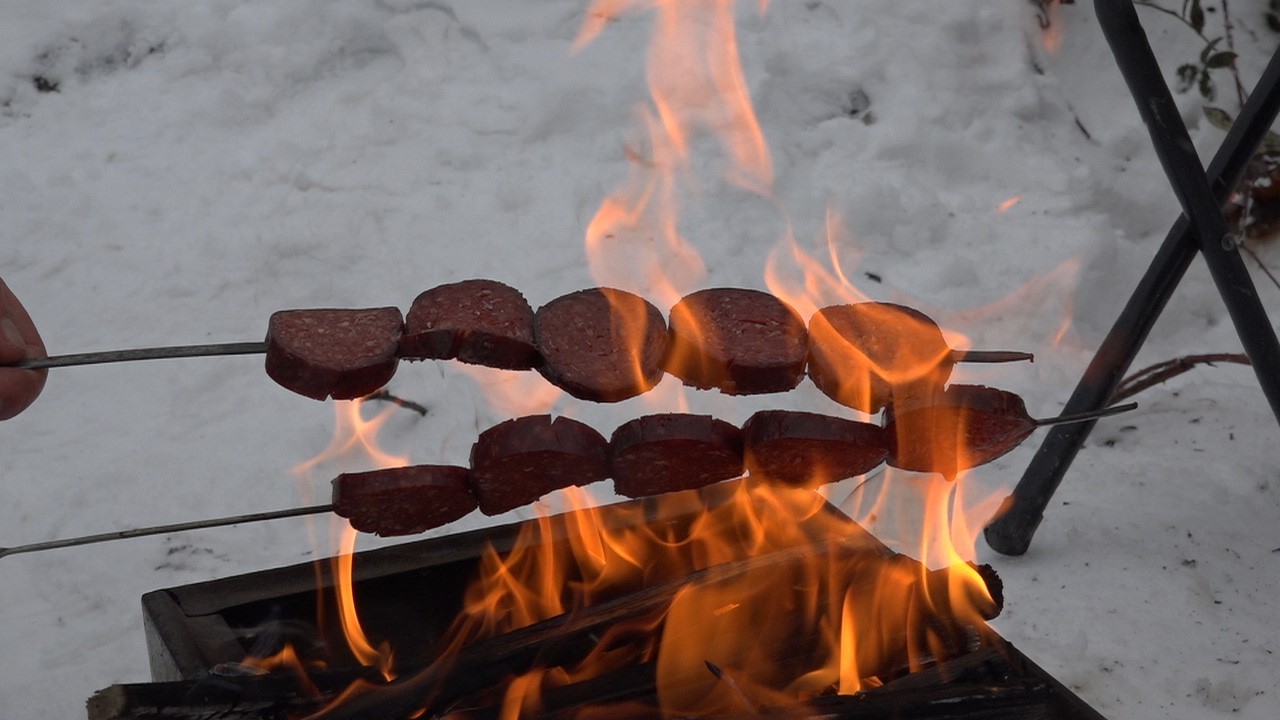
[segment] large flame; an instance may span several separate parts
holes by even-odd
[[[842,515],[811,489],[770,487],[751,477],[709,493],[686,492],[600,509],[585,489],[566,490],[570,513],[528,521],[510,551],[488,550],[479,561],[461,611],[440,645],[435,667],[445,667],[471,644],[644,591],[669,588],[667,602],[602,630],[585,656],[519,673],[484,698],[506,719],[538,715],[550,690],[637,665],[653,667],[661,712],[668,717],[749,712],[833,692],[854,693],[957,652],[957,639],[947,631],[959,625],[982,628],[993,603],[983,579],[971,565],[977,535],[1000,497],[969,498],[967,484],[931,475],[887,472],[875,483],[864,483],[841,503]],[[605,199],[586,229],[587,256],[598,284],[633,291],[666,310],[705,279],[705,265],[680,229],[680,202],[688,197],[690,153],[700,132],[714,135],[726,159],[725,179],[767,198],[774,178],[768,149],[754,113],[738,54],[733,0],[595,0],[575,46],[593,41],[618,14],[644,9],[655,12],[655,30],[646,65],[651,99],[638,110],[645,141],[627,149],[632,177]],[[837,216],[828,213],[824,263],[803,251],[790,235],[770,256],[765,276],[769,288],[807,319],[827,305],[870,301],[848,278],[849,235]],[[872,373],[898,385],[949,374],[950,351],[917,352],[907,326],[897,355],[869,357],[850,382],[869,382]],[[391,654],[363,637],[353,603],[347,631],[352,652],[366,664],[385,667]],[[504,401],[515,415],[544,410],[561,397],[558,390],[539,394],[516,384]],[[644,323],[617,303],[616,332],[632,334]],[[649,396],[682,409],[683,394],[667,382]],[[883,532],[893,547],[924,562],[891,553],[847,517]],[[929,442],[929,433],[910,427],[899,429],[914,442]],[[937,453],[964,452],[953,443],[938,442]],[[351,598],[349,562],[338,571]],[[948,332],[950,346],[964,349],[967,339]],[[365,691],[354,687],[335,706]]]
[[[627,149],[633,176],[603,202],[586,231],[587,253],[595,279],[603,285],[635,290],[653,299],[661,307],[669,307],[703,279],[706,270],[698,253],[680,233],[680,199],[691,195],[688,167],[693,141],[702,132],[716,137],[726,156],[724,175],[728,181],[762,196],[770,195],[773,179],[772,159],[754,111],[738,51],[733,0],[595,0],[574,46],[580,48],[599,36],[610,18],[643,8],[655,12],[655,26],[646,64],[651,100],[636,110],[645,131],[646,145]]]
[[[380,447],[377,438],[379,431],[397,410],[393,404],[367,419],[362,411],[365,401],[335,401],[335,428],[328,446],[314,457],[294,467],[293,472],[305,488],[314,475],[324,472],[323,477],[332,477],[346,470],[399,467],[409,464],[408,456],[389,453]],[[375,648],[365,632],[359,617],[353,579],[353,562],[357,533],[345,519],[333,516],[330,533],[337,537],[337,551],[332,559],[333,599],[322,592],[317,601],[322,615],[331,601],[335,607],[346,644],[351,653],[361,664],[376,668],[389,680],[395,676],[391,673],[392,658],[390,649],[386,646]],[[321,568],[317,566],[317,579],[323,578]]]
[[[852,693],[959,652],[953,628],[961,623],[980,628],[993,603],[976,571],[966,565],[934,571],[890,552],[811,491],[746,482],[724,487],[717,501],[690,491],[663,496],[652,502],[598,508],[583,490],[570,491],[574,511],[525,523],[510,553],[486,552],[466,593],[463,609],[443,644],[452,652],[478,641],[644,590],[671,588],[667,602],[608,628],[585,658],[565,666],[535,668],[508,681],[494,701],[505,718],[533,717],[548,690],[645,663],[654,667],[660,709],[667,718],[727,713],[765,706],[780,706],[834,691]]]

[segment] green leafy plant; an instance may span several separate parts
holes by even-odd
[[[1182,94],[1195,88],[1206,101],[1214,101],[1218,95],[1213,70],[1229,70],[1234,82],[1238,101],[1243,105],[1245,92],[1237,74],[1235,64],[1237,56],[1232,47],[1230,14],[1226,0],[1222,2],[1223,34],[1213,38],[1206,34],[1206,12],[1200,0],[1182,0],[1180,8],[1176,10],[1163,6],[1152,0],[1135,0],[1135,6],[1149,9],[1173,17],[1194,32],[1204,42],[1197,61],[1181,64],[1176,71],[1176,90]],[[1228,49],[1219,49],[1224,40]],[[1278,5],[1277,0],[1271,0],[1272,5]],[[1280,25],[1280,13],[1275,20]]]

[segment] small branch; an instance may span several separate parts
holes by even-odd
[[[426,416],[429,412],[427,407],[419,403],[402,398],[391,393],[385,389],[383,389],[362,398],[362,401],[384,401],[392,403],[406,409],[416,412],[421,416]]]
[[[1226,362],[1247,365],[1251,365],[1250,359],[1244,354],[1219,353],[1186,356],[1155,364],[1132,374],[1121,382],[1110,400],[1116,402],[1130,397],[1144,390],[1184,373],[1201,364],[1212,365],[1219,362]]]
[[[1231,20],[1228,0],[1222,0],[1222,12],[1224,32],[1228,51],[1236,55],[1233,31],[1233,24]],[[1247,100],[1247,92],[1243,85],[1239,75],[1237,59],[1238,55],[1231,62],[1230,68],[1236,91],[1239,107],[1243,108]]]
[[[1280,288],[1280,282],[1265,264],[1255,251],[1246,245],[1241,245],[1241,247],[1258,265],[1262,271],[1279,290]]]

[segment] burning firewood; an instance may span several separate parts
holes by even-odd
[[[962,600],[978,614],[969,616],[950,600],[954,569],[927,571],[911,558],[864,545],[845,546],[830,542],[782,550],[696,571],[676,579],[640,589],[623,596],[462,647],[456,655],[441,660],[409,678],[384,685],[366,685],[345,700],[314,716],[316,720],[356,720],[360,718],[409,716],[424,708],[438,713],[468,698],[484,698],[503,688],[509,679],[539,667],[573,666],[598,644],[593,638],[609,637],[610,629],[639,618],[654,618],[658,625],[671,622],[669,612],[680,596],[694,588],[707,588],[728,583],[751,586],[785,577],[808,558],[821,557],[835,569],[831,577],[848,580],[836,595],[867,603],[865,612],[874,613],[882,602],[900,603],[918,621],[904,634],[883,639],[892,648],[877,667],[862,666],[867,675],[903,673],[924,654],[941,661],[971,652],[980,641],[982,621],[997,617],[1003,604],[998,579],[988,567],[977,572],[987,586]],[[815,649],[803,633],[777,632],[755,638],[758,651],[774,653],[779,664],[811,660]],[[690,692],[702,692],[716,681],[698,663],[699,671],[689,676]],[[783,591],[785,584],[769,584]]]

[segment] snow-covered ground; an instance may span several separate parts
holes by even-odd
[[[185,4],[132,0],[57,0],[0,5],[0,275],[27,305],[52,353],[262,338],[269,313],[281,308],[401,306],[436,283],[488,276],[521,288],[534,306],[595,283],[584,256],[583,235],[600,202],[633,171],[623,146],[646,147],[635,108],[647,98],[644,64],[652,13],[622,13],[577,55],[570,51],[587,9],[583,0],[212,0]],[[722,181],[723,148],[708,137],[695,142],[681,228],[707,267],[689,286],[764,287],[764,264],[787,230],[820,258],[828,205],[844,218],[839,257],[862,293],[917,306],[977,347],[1034,350],[1035,364],[964,369],[958,377],[1020,392],[1035,416],[1055,415],[1178,211],[1086,2],[1060,9],[1061,49],[1047,52],[1027,0],[811,0],[736,7],[745,74],[777,175],[769,198]],[[1276,424],[1247,367],[1199,369],[1140,395],[1138,412],[1101,422],[1062,486],[1028,555],[1009,559],[979,548],[1006,580],[1008,604],[995,627],[1109,718],[1279,717],[1280,503]],[[335,427],[333,407],[291,394],[268,380],[257,356],[54,369],[41,399],[26,413],[0,427],[0,546],[322,500],[336,471],[368,467],[368,457],[331,462],[299,481],[290,469],[324,449]],[[84,698],[108,684],[149,679],[138,598],[146,591],[286,564],[330,552],[327,520],[287,520],[0,559],[0,718],[82,718]],[[463,462],[478,430],[540,403],[546,387],[537,376],[466,372],[449,363],[404,364],[389,389],[430,407],[427,417],[396,411],[379,436],[385,450],[416,462]],[[1189,353],[1239,351],[1239,343],[1205,269],[1197,262],[1139,357],[1137,367]],[[789,395],[737,399],[697,392],[691,406],[738,423],[763,406],[838,410],[807,383]],[[1232,3],[1242,76],[1251,84],[1280,37],[1265,27],[1261,2]],[[650,397],[605,406],[560,399],[552,407],[605,431],[678,395],[670,378]],[[1143,11],[1167,72],[1199,55],[1199,39],[1167,17]],[[964,480],[1003,493],[1016,482],[1042,434],[1015,451]],[[1207,158],[1223,135],[1202,120],[1195,93],[1178,97],[1196,143]],[[1280,318],[1280,290],[1256,272],[1263,301]],[[621,275],[631,291],[660,296],[644,277]],[[439,533],[517,517],[467,519]]]

